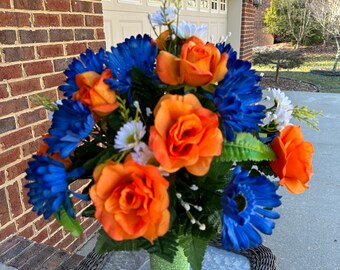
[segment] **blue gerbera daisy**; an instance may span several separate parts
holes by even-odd
[[[243,172],[239,166],[234,169],[232,181],[224,190],[222,196],[222,206],[223,210],[222,221],[222,243],[224,248],[228,250],[234,250],[239,251],[242,249],[246,250],[251,247],[256,247],[262,243],[262,239],[257,230],[265,234],[271,234],[275,224],[271,219],[276,219],[280,217],[278,213],[268,209],[281,205],[280,198],[276,193],[277,187],[264,176],[249,176],[249,171],[243,170]]]
[[[50,127],[49,132],[50,137],[46,138],[45,140],[48,145],[48,153],[60,153],[60,157],[64,158],[68,157],[71,153],[84,138],[88,137],[92,129],[94,124],[94,120],[91,112],[89,108],[78,101],[68,100],[63,100],[61,105],[57,105],[59,109],[55,111],[53,116],[51,129]]]
[[[74,218],[75,216],[73,208],[69,196],[69,192],[83,199],[87,199],[87,196],[75,193],[68,189],[68,185],[67,178],[80,177],[85,172],[85,168],[77,168],[70,172],[66,172],[65,168],[62,162],[53,159],[44,155],[33,155],[34,160],[28,163],[29,167],[26,171],[26,179],[32,181],[28,184],[24,186],[29,189],[28,195],[29,197],[29,201],[33,206],[33,211],[37,212],[39,215],[43,214],[44,218],[47,219],[53,214],[57,212],[59,214],[62,207],[64,207],[69,215]]]
[[[125,39],[125,42],[117,44],[117,47],[111,47],[112,52],[108,52],[106,62],[107,67],[111,69],[113,75],[113,79],[108,79],[104,81],[111,86],[111,89],[117,89],[120,94],[128,94],[128,99],[130,103],[132,99],[130,91],[131,83],[131,69],[135,67],[141,70],[151,77],[154,76],[153,73],[155,66],[155,61],[157,54],[158,50],[156,45],[151,42],[151,37],[145,34],[143,37],[140,34],[136,37],[133,36],[129,39]]]
[[[78,91],[79,87],[77,86],[75,78],[77,74],[80,74],[89,71],[93,71],[99,74],[103,73],[104,67],[104,50],[100,49],[96,55],[91,49],[87,49],[85,53],[80,55],[80,60],[74,58],[72,62],[68,67],[68,68],[64,73],[67,77],[66,82],[67,84],[60,86],[59,90],[63,91],[66,97],[71,98],[74,92]]]
[[[224,133],[227,140],[232,141],[235,139],[235,132],[240,132],[244,131],[248,132],[260,130],[259,125],[266,114],[263,113],[265,106],[257,104],[262,98],[262,87],[257,84],[261,78],[260,76],[256,75],[255,70],[251,70],[251,65],[249,62],[241,60],[236,60],[236,54],[229,45],[225,46],[219,45],[222,52],[228,52],[229,58],[227,63],[228,71],[223,80],[216,89],[213,94],[213,101],[223,120]]]

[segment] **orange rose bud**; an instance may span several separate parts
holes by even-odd
[[[166,30],[164,31],[157,37],[156,42],[156,46],[157,46],[159,50],[166,50],[167,39],[169,38],[169,30]]]
[[[201,176],[206,174],[209,170],[211,162],[214,156],[219,156],[221,152],[223,138],[222,133],[218,127],[218,116],[211,111],[203,107],[196,96],[192,94],[188,94],[183,96],[166,94],[162,97],[156,106],[154,112],[155,119],[154,124],[150,129],[149,145],[154,152],[155,157],[165,171],[172,173],[184,167],[193,175]]]
[[[36,154],[39,155],[46,155],[53,159],[62,163],[63,163],[66,169],[70,168],[70,167],[72,163],[70,158],[61,159],[63,158],[61,158],[59,153],[52,154],[48,154],[47,152],[48,148],[48,144],[47,143],[43,141],[43,142],[38,150]],[[42,135],[43,140],[45,138],[51,137],[50,136],[49,134],[46,134]]]
[[[112,73],[111,70],[107,69],[100,76],[98,73],[91,71],[86,72],[76,75],[76,83],[80,89],[72,95],[74,100],[78,100],[84,104],[88,105],[95,116],[99,117],[106,116],[114,110],[119,107],[116,97],[115,91],[111,90],[108,84],[105,83],[104,80],[112,77]]]
[[[99,220],[107,234],[114,240],[118,241],[134,239],[141,237],[148,239],[151,243],[160,236],[164,236],[169,229],[170,215],[168,210],[169,200],[167,190],[169,183],[161,174],[156,167],[149,165],[143,166],[133,161],[129,161],[123,164],[116,163],[109,161],[108,163],[97,166],[94,172],[94,179],[95,183],[90,189],[89,194],[96,208],[95,214],[95,218]]]
[[[292,193],[298,194],[303,192],[308,187],[307,183],[313,174],[312,163],[312,157],[314,150],[313,145],[309,142],[305,142],[301,131],[300,126],[295,126],[291,125],[286,127],[280,132],[280,136],[275,138],[272,142],[272,148],[276,155],[277,159],[270,162],[270,165],[275,174],[280,178],[280,185],[284,186]]]
[[[190,37],[183,45],[181,51],[180,58],[177,57],[165,51],[161,51],[157,57],[156,68],[160,79],[165,83],[172,85],[182,84],[183,83],[194,86],[200,86],[221,81],[227,72],[227,68],[228,54],[226,53],[221,54],[219,50],[212,44],[206,44],[200,39],[196,37]]]

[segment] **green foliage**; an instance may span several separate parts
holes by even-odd
[[[85,210],[84,208],[84,211],[82,212],[82,216],[87,217],[92,217],[90,218],[94,217],[95,213],[95,206],[93,205],[88,206]]]
[[[238,133],[235,139],[235,141],[231,142],[227,141],[223,143],[223,147],[221,155],[218,159],[222,161],[245,161],[250,160],[254,161],[271,160],[275,159],[275,154],[272,149],[250,134],[248,133]]]
[[[55,213],[54,215],[55,219],[73,236],[75,237],[79,237],[82,234],[83,230],[81,226],[76,219],[72,218],[62,206],[59,216],[58,213]]]
[[[38,105],[44,106],[47,110],[52,111],[58,110],[58,108],[55,102],[51,100],[40,94],[36,94],[36,95],[30,97],[30,100],[34,103]]]
[[[158,256],[170,262],[172,262],[176,254],[178,242],[176,235],[170,231],[164,236],[156,239],[152,245],[147,239],[141,237],[133,240],[115,241],[108,236],[105,231],[101,228],[96,244],[96,253],[101,254],[108,252],[115,251],[134,251],[145,250],[150,253]]]
[[[301,122],[304,121],[310,127],[311,127],[316,130],[320,130],[317,128],[318,120],[317,116],[323,116],[322,112],[320,111],[312,110],[308,110],[308,107],[306,106],[298,107],[300,106],[295,106],[293,111],[292,116],[296,118],[297,120]]]
[[[208,243],[209,242],[205,239],[200,238],[192,235],[184,235],[180,236],[179,241],[180,246],[184,249],[184,253],[188,260],[193,270],[201,270],[202,268],[202,264],[204,256]]]

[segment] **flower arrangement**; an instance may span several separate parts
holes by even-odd
[[[260,233],[271,234],[279,214],[272,209],[281,205],[280,198],[276,193],[279,186],[285,186],[290,193],[302,193],[308,186],[308,182],[312,175],[312,162],[313,146],[304,140],[300,127],[289,123],[293,116],[311,123],[316,114],[303,107],[294,107],[281,90],[271,89],[275,103],[270,107],[264,105],[263,89],[259,84],[261,78],[247,61],[237,59],[237,54],[227,42],[206,43],[196,35],[204,32],[204,27],[178,21],[179,6],[169,7],[164,4],[159,12],[149,17],[157,36],[156,41],[147,35],[128,38],[109,51],[101,49],[98,53],[88,50],[73,61],[65,72],[67,82],[59,88],[66,98],[57,103],[43,99],[39,100],[53,113],[51,126],[44,138],[44,143],[30,162],[26,173],[29,201],[33,206],[33,211],[47,219],[53,216],[76,237],[83,231],[77,221],[71,197],[92,201],[91,205],[82,211],[83,216],[95,218],[103,225],[97,243],[97,252],[144,249],[171,262],[180,246],[193,269],[201,269],[204,252],[210,240],[220,233],[223,248],[236,252],[258,246],[262,241]],[[81,194],[70,189],[70,183],[91,179]],[[156,26],[165,26],[166,30],[160,33],[156,31]]]

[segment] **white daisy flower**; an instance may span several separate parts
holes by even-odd
[[[275,111],[267,113],[265,118],[263,120],[263,125],[266,125],[273,121],[276,125],[279,131],[289,124],[292,117],[292,113],[294,108],[289,98],[279,89],[268,89],[272,91],[273,95],[273,99],[275,103],[276,107]]]
[[[115,140],[114,148],[118,149],[120,151],[125,151],[131,149],[132,149],[140,144],[141,144],[141,140],[145,134],[146,132],[145,128],[142,122],[140,121],[133,120],[123,125],[117,133]]]
[[[186,39],[192,36],[196,36],[202,38],[203,38],[206,36],[208,27],[206,24],[198,25],[196,25],[190,22],[183,21],[179,23],[179,26],[175,25],[173,27],[173,31],[178,34],[176,35],[182,39]]]
[[[164,12],[161,10],[156,11],[156,13],[150,14],[149,15],[149,20],[153,27],[165,25],[167,25],[175,20],[177,15],[176,14],[176,8],[173,6],[166,8]]]

